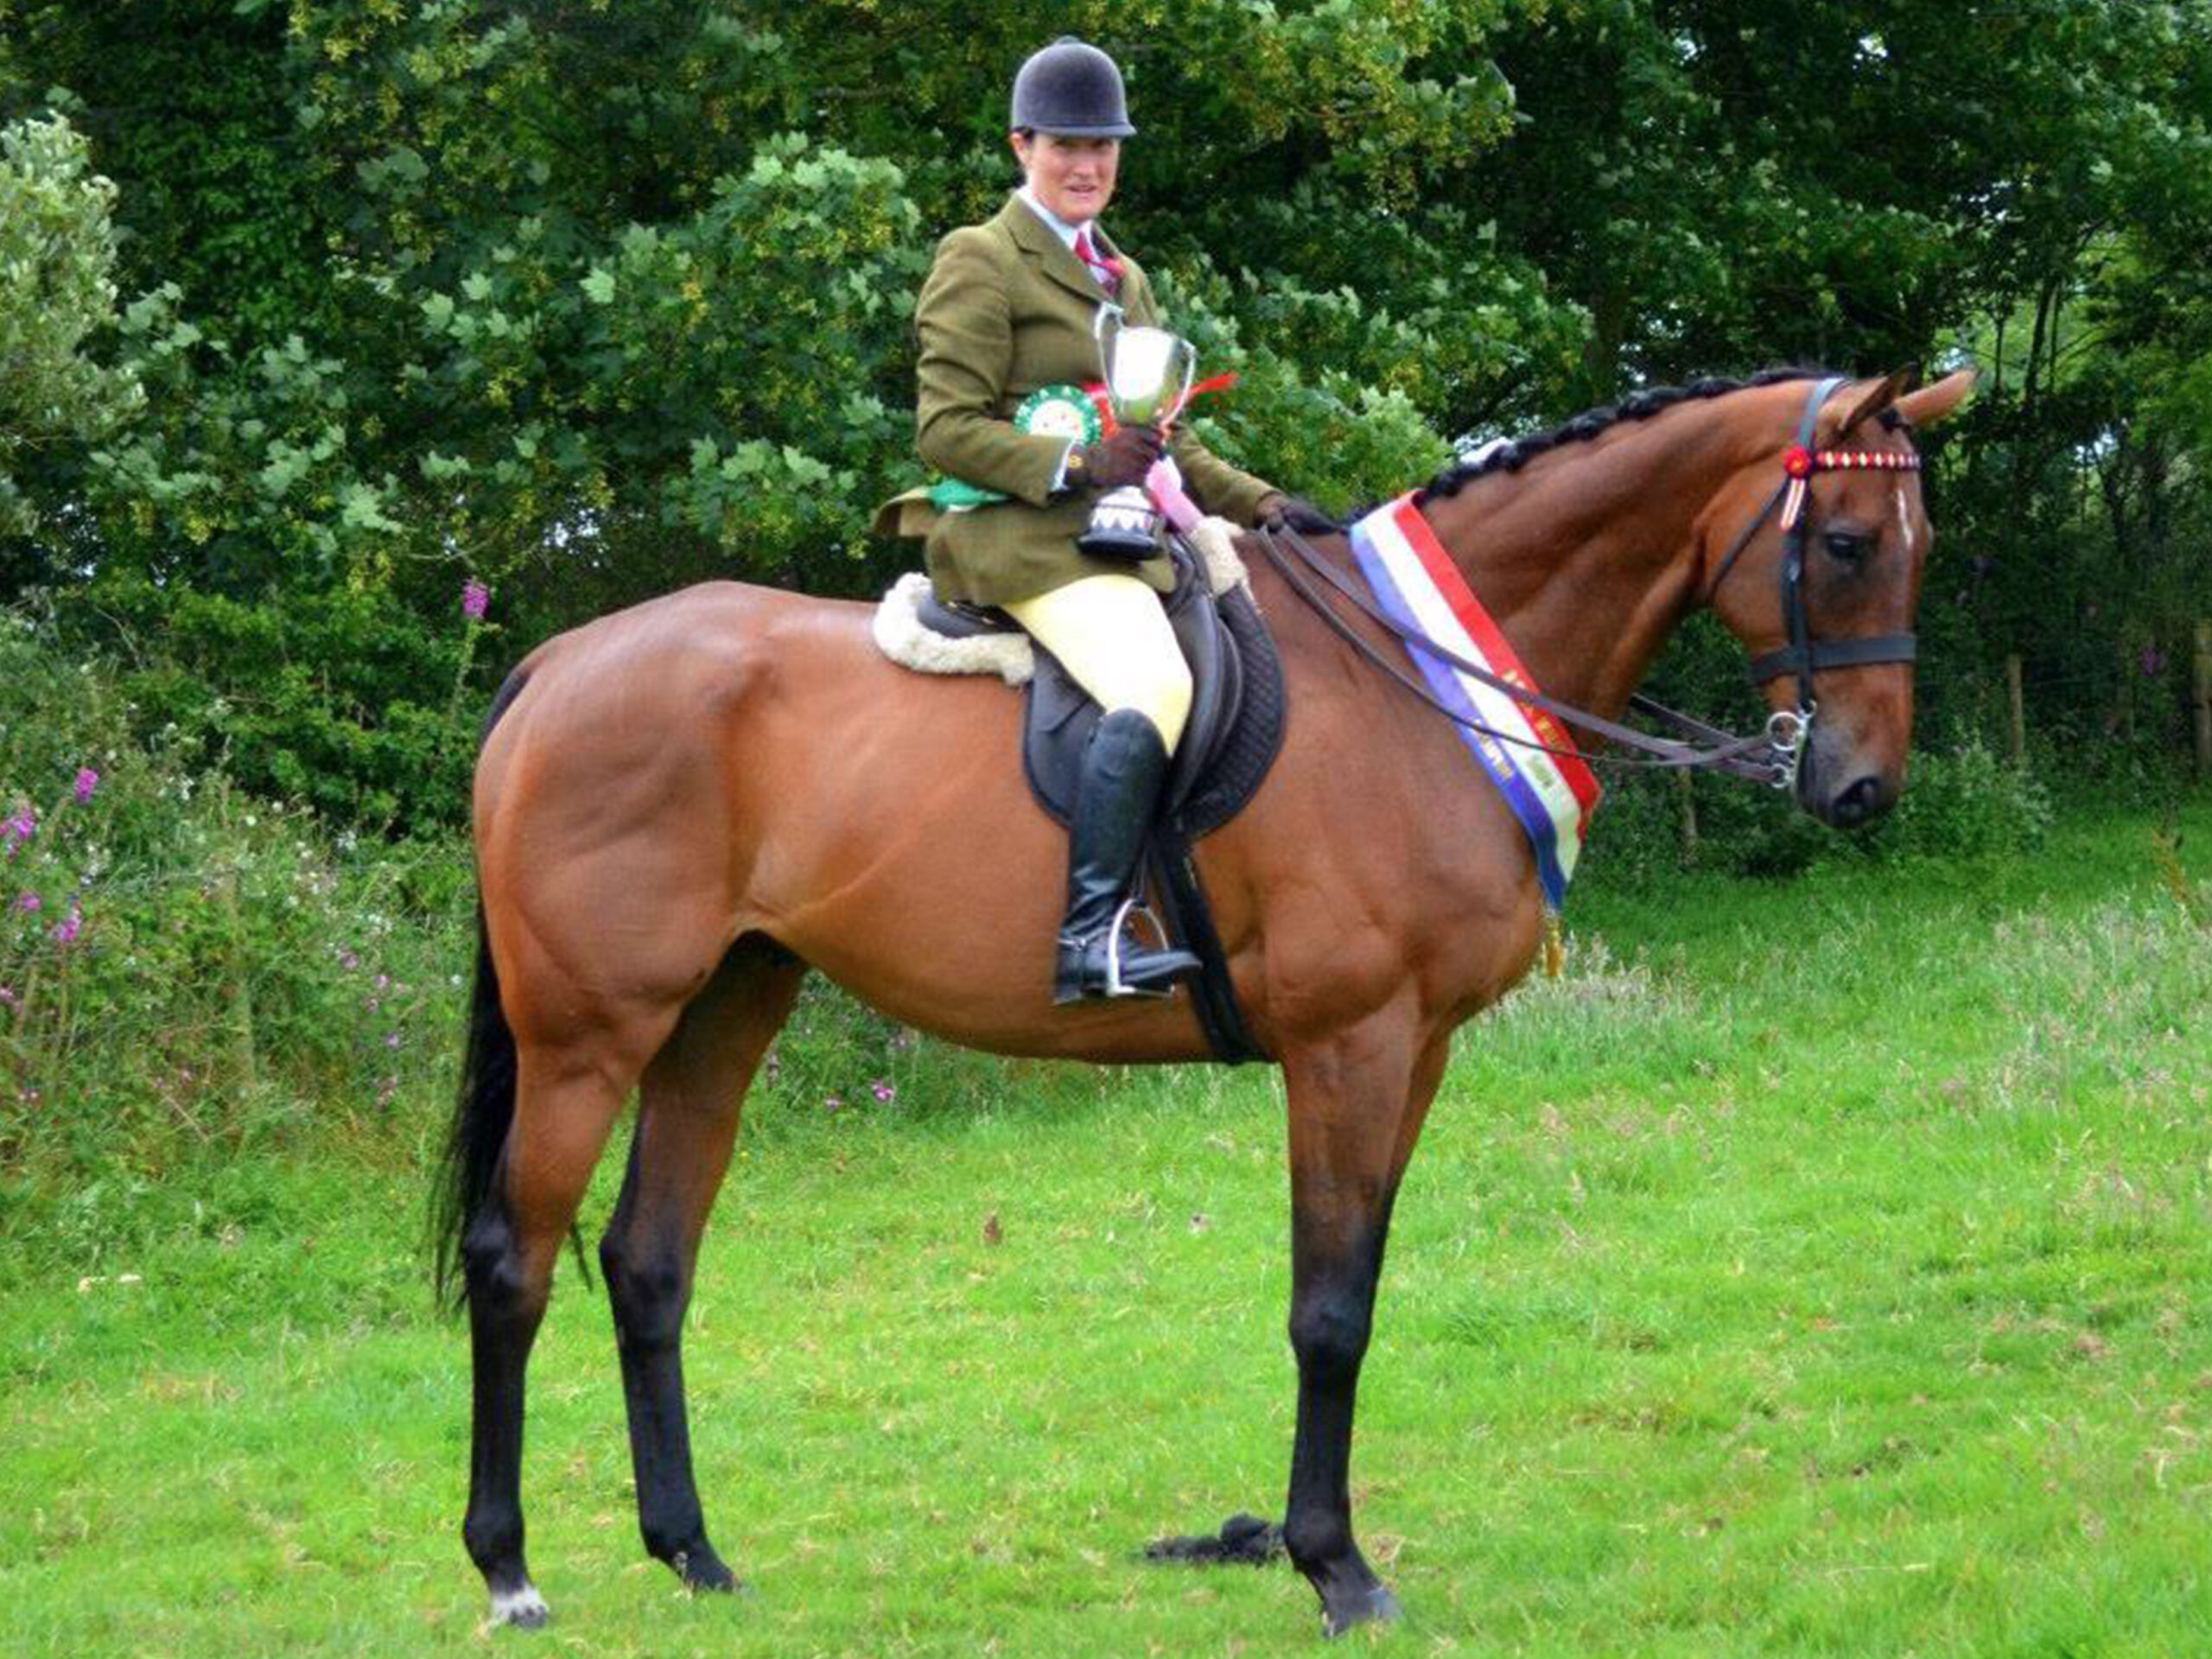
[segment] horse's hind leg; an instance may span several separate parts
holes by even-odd
[[[692,1468],[681,1357],[682,1327],[704,1224],[731,1155],[743,1095],[763,1054],[789,1012],[805,966],[768,940],[751,935],[735,945],[645,1071],[638,1124],[626,1181],[599,1252],[613,1309],[627,1411],[641,1533],[648,1553],[668,1564],[694,1589],[731,1589],[736,1581],[708,1540]]]
[[[471,1479],[463,1541],[488,1586],[492,1621],[533,1627],[544,1622],[548,1611],[525,1567],[520,1486],[525,1370],[549,1298],[553,1270],[593,1168],[646,1051],[666,1027],[640,1020],[628,1031],[607,1030],[556,1046],[518,1046],[514,1115],[493,1187],[470,1222],[460,1246],[471,1324],[474,1384]]]

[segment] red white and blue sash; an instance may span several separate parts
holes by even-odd
[[[1551,715],[1452,667],[1410,644],[1408,652],[1437,698],[1463,717],[1520,741],[1516,743],[1461,725],[1460,736],[1504,796],[1529,838],[1546,901],[1554,911],[1561,906],[1600,787],[1590,767],[1577,757],[1560,723]],[[1535,682],[1408,494],[1376,511],[1351,528],[1353,553],[1382,609],[1395,620],[1512,683],[1536,691]]]

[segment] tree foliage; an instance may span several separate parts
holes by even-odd
[[[86,353],[87,338],[115,320],[114,236],[110,214],[116,192],[111,181],[90,173],[86,142],[64,119],[22,119],[0,130],[0,533],[31,534],[38,528],[38,516],[16,480],[38,471],[41,451],[101,435],[130,417],[143,402],[141,388],[129,370],[99,363]]]
[[[1082,31],[1122,61],[1137,123],[1113,218],[1212,367],[1241,375],[1204,418],[1214,442],[1262,474],[1338,506],[1407,486],[1461,442],[1608,400],[1630,385],[1803,359],[1859,372],[1974,356],[1988,367],[1983,395],[1930,476],[1942,530],[1924,619],[1936,727],[1993,730],[1995,661],[2023,652],[2052,721],[2161,742],[2177,728],[2183,631],[2206,609],[2212,400],[2212,0],[1814,0],[1784,10],[1732,0],[1086,0],[1054,16],[985,0],[960,16],[863,0],[127,0],[105,7],[0,0],[0,118],[67,110],[114,181],[116,314],[87,315],[68,353],[85,385],[146,391],[9,464],[43,526],[0,551],[0,585],[48,593],[79,632],[122,645],[250,779],[376,823],[452,816],[467,740],[454,682],[593,612],[709,575],[866,593],[912,554],[868,537],[873,503],[912,480],[911,301],[937,234],[991,212],[1014,175],[1002,135],[1011,70],[1051,30]],[[1667,670],[1710,702],[1735,670],[1690,651]],[[493,620],[474,632],[456,601],[464,576],[493,587]]]

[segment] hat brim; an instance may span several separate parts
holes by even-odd
[[[1108,137],[1124,138],[1135,136],[1137,130],[1131,125],[1125,123],[1116,124],[1082,126],[1033,126],[1031,130],[1064,137]]]

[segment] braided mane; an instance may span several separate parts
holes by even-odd
[[[1414,496],[1416,505],[1424,504],[1433,496],[1453,496],[1467,481],[1500,471],[1516,472],[1532,460],[1565,444],[1589,441],[1624,421],[1643,421],[1685,402],[1709,399],[1742,390],[1820,378],[1827,372],[1798,365],[1765,369],[1746,378],[1704,378],[1681,387],[1653,387],[1632,392],[1614,404],[1584,412],[1549,429],[1490,445],[1472,458],[1456,461],[1440,472]]]

